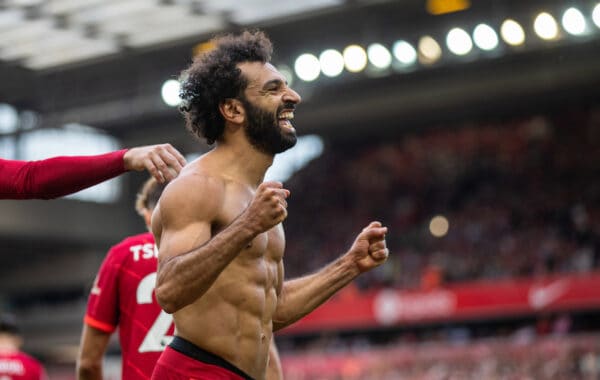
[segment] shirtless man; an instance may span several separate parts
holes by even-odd
[[[177,336],[161,355],[153,373],[153,379],[264,379],[268,364],[269,350],[273,332],[291,324],[309,313],[361,273],[381,265],[388,257],[385,239],[387,228],[373,221],[359,233],[350,249],[336,260],[316,273],[284,283],[283,257],[285,242],[282,222],[287,216],[288,191],[279,182],[263,182],[263,178],[275,155],[293,146],[297,135],[290,121],[301,97],[288,86],[284,77],[269,62],[272,49],[270,41],[262,32],[245,32],[239,35],[228,35],[213,40],[215,49],[198,58],[183,74],[182,92],[188,128],[211,144],[216,142],[216,147],[184,168],[179,176],[165,190],[153,216],[152,227],[159,249],[159,260],[156,294],[159,303],[167,313],[173,313]]]
[[[77,363],[77,379],[82,380],[101,380],[103,376],[103,359],[108,347],[110,337],[118,328],[122,359],[122,379],[131,380],[145,380],[150,379],[154,366],[166,344],[171,340],[173,335],[172,316],[163,312],[153,296],[156,273],[157,261],[154,239],[151,233],[145,232],[125,239],[110,249],[99,271],[89,296]],[[146,227],[150,228],[151,215],[161,195],[165,185],[157,182],[153,177],[144,183],[139,192],[135,204],[135,209],[145,222]],[[282,380],[280,360],[275,345],[272,344],[267,380]]]

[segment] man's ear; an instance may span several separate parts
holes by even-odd
[[[245,110],[241,101],[237,99],[232,98],[228,98],[219,104],[219,108],[220,112],[225,120],[226,121],[236,124],[243,124],[245,120]]]

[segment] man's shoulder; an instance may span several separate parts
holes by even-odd
[[[183,172],[165,188],[161,197],[160,204],[162,212],[165,208],[174,208],[179,212],[201,208],[208,211],[221,203],[227,184],[227,180],[218,173],[207,170],[198,164],[193,167]]]
[[[185,167],[178,177],[171,182],[167,187],[175,189],[187,188],[192,185],[194,188],[203,187],[213,188],[214,187],[224,187],[228,181],[220,173],[209,166],[204,164],[200,159]]]

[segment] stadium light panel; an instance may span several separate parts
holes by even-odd
[[[369,46],[367,50],[367,54],[368,58],[372,65],[378,69],[386,69],[391,65],[392,61],[392,56],[389,50],[383,45],[378,43],[374,43]]]
[[[409,43],[403,40],[399,40],[394,43],[393,48],[393,55],[401,64],[406,66],[411,65],[415,63],[417,59],[417,53],[414,47]]]
[[[577,8],[571,7],[564,12],[561,22],[563,27],[569,34],[574,35],[581,35],[585,33],[587,28],[586,22],[584,17],[582,13]]]
[[[163,83],[161,90],[161,95],[164,102],[166,104],[169,106],[174,107],[178,106],[181,102],[181,98],[179,97],[180,85],[178,81],[173,79],[169,79]]]
[[[476,45],[481,49],[485,51],[490,51],[495,49],[498,45],[498,36],[494,29],[488,25],[483,23],[476,26],[473,32],[473,39]]]
[[[442,55],[442,51],[440,45],[430,36],[427,35],[420,38],[418,45],[418,51],[419,53],[418,58],[421,63],[426,64],[432,64],[436,62],[440,59]]]
[[[314,81],[320,74],[321,69],[319,59],[315,56],[311,54],[306,53],[301,55],[296,59],[294,67],[297,76],[302,80],[308,82]]]
[[[594,8],[592,12],[592,18],[595,25],[599,28],[600,28],[600,3],[598,3]]]
[[[546,12],[542,12],[535,18],[534,23],[534,29],[537,35],[541,38],[545,40],[552,40],[557,38],[559,33],[558,26],[556,21],[553,16]]]
[[[517,46],[522,45],[525,41],[525,34],[523,29],[519,23],[511,19],[507,19],[502,23],[500,32],[502,39],[508,44],[513,46]]]
[[[472,50],[473,44],[471,38],[467,32],[460,28],[454,28],[448,32],[446,39],[446,44],[449,50],[456,55],[460,55],[460,56],[468,54]]]
[[[334,49],[329,49],[322,52],[319,57],[321,72],[325,75],[329,77],[335,77],[341,74],[344,68],[344,59],[341,53]]]
[[[365,69],[367,62],[367,55],[365,51],[361,46],[357,45],[350,45],[344,49],[343,54],[346,69],[351,72],[359,72]]]

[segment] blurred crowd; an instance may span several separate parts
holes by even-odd
[[[286,277],[292,277],[317,269],[348,248],[355,233],[371,220],[378,219],[389,227],[388,243],[391,253],[389,263],[359,279],[358,286],[365,287],[391,286],[407,288],[430,287],[451,282],[544,275],[550,273],[583,272],[594,270],[600,263],[600,107],[486,123],[468,124],[404,133],[384,141],[366,138],[361,141],[327,146],[323,155],[294,176],[286,185],[293,192],[289,202],[290,217],[284,222],[288,238],[286,253]],[[448,232],[440,237],[433,236],[429,228],[430,220],[437,215],[443,215],[449,222]]]
[[[498,338],[483,340],[467,345],[456,344],[445,342],[429,342],[420,344],[396,345],[376,349],[356,347],[329,353],[307,351],[295,356],[283,355],[284,376],[288,380],[463,380],[595,380],[600,378],[600,335],[579,335],[564,337],[552,337],[530,340],[519,338]]]

